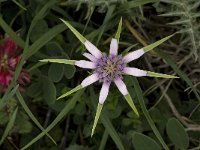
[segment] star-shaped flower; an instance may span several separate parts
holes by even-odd
[[[103,53],[95,46],[78,32],[75,28],[71,26],[68,22],[61,19],[67,26],[84,45],[89,53],[85,53],[83,54],[89,61],[84,60],[80,60],[74,61],[76,60],[54,59],[45,59],[40,61],[45,62],[52,62],[68,64],[75,65],[81,68],[90,69],[92,70],[92,74],[85,78],[81,83],[81,84],[76,87],[70,91],[64,94],[57,99],[63,98],[69,95],[98,81],[102,83],[102,87],[100,91],[99,97],[99,101],[92,131],[92,136],[100,115],[103,105],[108,95],[110,86],[113,81],[118,89],[122,94],[137,116],[140,116],[128,91],[126,86],[122,79],[123,79],[123,75],[129,75],[137,77],[148,76],[156,77],[171,78],[178,78],[175,76],[169,75],[151,72],[128,66],[128,63],[132,62],[133,60],[137,59],[150,50],[151,50],[165,41],[171,37],[172,35],[162,39],[152,44],[140,49],[128,53],[124,56],[118,54],[118,46],[122,23],[122,18],[120,21],[116,35],[111,41],[110,46],[109,54]]]

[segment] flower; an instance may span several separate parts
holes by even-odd
[[[108,95],[110,86],[112,82],[114,82],[119,91],[120,91],[126,100],[137,116],[140,116],[128,91],[126,86],[122,79],[123,79],[123,75],[129,75],[137,77],[148,76],[154,77],[171,78],[178,78],[175,76],[169,75],[147,71],[132,67],[129,67],[128,64],[134,60],[140,58],[142,55],[156,47],[167,40],[173,36],[173,34],[143,48],[130,52],[124,56],[118,54],[118,43],[121,31],[122,19],[120,21],[116,35],[111,41],[110,46],[109,54],[103,53],[95,46],[78,32],[75,28],[68,23],[68,22],[61,19],[65,24],[75,35],[82,43],[88,51],[90,53],[86,53],[82,54],[88,59],[88,61],[84,60],[77,60],[55,59],[45,59],[39,61],[45,62],[49,62],[62,63],[66,64],[75,65],[81,68],[90,69],[92,70],[92,74],[84,79],[81,84],[76,87],[70,91],[62,95],[58,99],[63,98],[73,93],[94,83],[98,81],[102,83],[102,87],[100,91],[99,98],[99,104],[98,104],[95,118],[92,130],[91,137],[93,134],[96,126],[104,103]]]
[[[18,62],[19,62],[20,58],[21,57],[17,54],[20,52],[21,48],[17,46],[17,45],[11,38],[6,35],[2,38],[0,40],[1,41],[0,44],[0,89],[3,91],[5,91],[8,86],[14,75],[15,70]],[[17,83],[22,86],[25,85],[26,82],[29,82],[30,79],[29,78],[28,73],[26,69],[22,69],[20,75],[17,80]]]
[[[117,39],[113,38],[111,41],[110,47],[110,51],[108,55],[104,53],[103,53],[94,46],[91,42],[87,41],[86,40],[84,44],[86,48],[90,53],[85,53],[82,55],[89,59],[89,61],[82,60],[76,61],[75,60],[75,65],[82,68],[92,69],[93,73],[82,81],[81,86],[85,87],[97,81],[101,82],[102,83],[102,87],[100,91],[99,99],[99,103],[102,104],[104,103],[107,97],[109,90],[111,82],[114,82],[117,87],[121,93],[125,96],[128,95],[128,91],[126,86],[122,79],[123,79],[123,75],[130,75],[138,77],[145,76],[147,76],[147,71],[146,71],[131,67],[128,67],[128,63],[140,57],[145,53],[143,49],[140,49],[129,53],[124,56],[120,55],[118,55],[118,44]]]

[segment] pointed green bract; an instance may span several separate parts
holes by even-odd
[[[160,40],[156,41],[156,42],[149,45],[143,48],[144,52],[147,52],[153,49],[161,44],[169,39],[173,36],[175,35],[173,34],[171,35],[166,37]]]
[[[179,77],[171,75],[164,74],[160,73],[150,72],[152,71],[147,71],[147,76],[152,77],[165,78],[179,78]]]
[[[135,106],[131,97],[129,93],[128,94],[124,96],[124,97],[129,105],[135,113],[138,117],[139,115],[139,114],[136,107]]]
[[[60,18],[61,21],[70,29],[79,40],[80,42],[84,44],[87,39],[82,35],[72,26],[66,21]]]
[[[61,99],[69,95],[73,94],[73,93],[78,91],[79,90],[83,88],[81,85],[79,85],[77,86],[71,90],[57,98],[57,100]]]
[[[91,137],[93,136],[95,129],[99,119],[103,106],[102,104],[98,103],[98,104],[95,117],[94,123],[92,128]]]
[[[119,42],[120,37],[122,26],[122,18],[121,16],[120,20],[117,31],[115,37],[117,40],[119,44]]]
[[[75,65],[75,60],[71,60],[61,59],[42,59],[44,60],[40,60],[40,62],[45,62],[58,63],[66,64],[71,65]]]

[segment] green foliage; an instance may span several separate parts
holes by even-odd
[[[188,135],[185,130],[181,123],[176,119],[175,118],[171,118],[170,120],[169,118],[167,125],[166,130],[167,128],[167,133],[170,139],[175,145],[178,148],[182,150],[188,149],[189,143],[189,139]]]
[[[143,149],[199,149],[199,139],[200,135],[199,128],[199,103],[200,99],[199,94],[199,65],[191,59],[191,53],[197,60],[199,52],[199,9],[200,3],[196,0],[151,0],[92,0],[88,1],[78,0],[31,0],[27,1],[19,0],[0,0],[0,32],[2,37],[5,31],[23,50],[18,52],[21,59],[13,73],[14,77],[6,91],[2,90],[0,85],[0,130],[1,144],[0,149],[10,150],[15,149],[32,149],[51,150],[64,149],[69,150],[118,149],[122,150]],[[147,52],[143,58],[133,61],[130,66],[141,68],[145,70],[152,70],[147,75],[162,77],[164,76],[153,72],[175,75],[166,77],[180,77],[180,79],[158,79],[147,77],[136,78],[125,77],[124,81],[130,94],[128,100],[133,109],[128,105],[123,96],[119,94],[117,88],[111,85],[108,97],[103,107],[92,139],[91,135],[101,84],[96,83],[85,90],[79,85],[85,77],[92,73],[91,70],[86,71],[74,66],[74,60],[86,59],[81,55],[86,49],[59,18],[67,20],[69,24],[104,52],[108,53],[110,40],[114,37],[119,39],[119,53],[125,54],[143,47]],[[16,80],[20,74],[22,67],[29,71],[30,82],[22,87],[17,84]],[[126,25],[127,20],[135,31],[131,33]],[[136,106],[139,117],[133,112]],[[179,32],[171,38],[174,32]],[[63,99],[56,100],[61,95]],[[162,45],[156,48],[161,41]],[[61,62],[58,64],[49,62]]]
[[[183,45],[187,47],[184,49],[188,50],[188,54],[191,53],[195,56],[195,60],[199,60],[200,48],[200,42],[199,34],[200,34],[199,30],[200,26],[199,27],[198,19],[200,15],[198,10],[200,5],[199,1],[193,0],[175,0],[177,1],[169,0],[162,0],[160,1],[168,4],[167,10],[165,6],[164,12],[161,16],[169,17],[173,17],[177,19],[173,21],[168,23],[170,25],[175,26],[179,28],[179,31],[178,31],[181,35],[180,41],[180,45]],[[158,8],[159,10],[159,7],[162,8],[160,5]]]

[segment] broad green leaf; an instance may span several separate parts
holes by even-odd
[[[167,131],[167,133],[170,139],[176,146],[178,148],[182,150],[184,150],[188,149],[189,143],[189,138],[187,133],[182,125],[178,120],[174,118],[170,118],[167,123],[166,129]]]
[[[60,64],[58,64],[52,63],[54,64],[51,64],[48,71],[48,75],[53,82],[59,82],[62,78],[64,74],[64,65]]]
[[[103,106],[102,104],[98,103],[98,104],[95,117],[94,123],[92,128],[91,137],[93,136],[95,129],[99,119]]]
[[[79,40],[83,45],[87,39],[80,34],[71,24],[64,20],[60,18],[61,21],[70,29]]]
[[[33,28],[30,34],[30,39],[33,43],[34,42],[38,39],[44,34],[48,31],[48,25],[46,21],[45,20],[41,20],[37,22]]]
[[[59,59],[42,59],[44,60],[40,60],[40,62],[45,62],[58,63],[66,64],[71,65],[75,65],[75,60]]]
[[[115,36],[116,40],[117,38],[118,44],[119,42],[120,36],[122,28],[122,18],[121,16],[120,21],[118,27],[117,32]]]
[[[14,125],[17,113],[18,109],[18,106],[13,113],[7,125],[2,137],[1,136],[0,145],[1,145],[4,141],[7,136]]]
[[[143,96],[142,91],[139,84],[137,79],[134,77],[132,77],[132,81],[134,85],[135,90],[134,92],[136,93],[138,101],[139,101],[140,105],[144,115],[153,131],[157,138],[160,142],[165,150],[169,150],[168,146],[167,146],[162,137],[159,131],[155,125],[155,124],[150,115],[146,107]]]
[[[138,117],[139,115],[139,114],[136,107],[135,106],[134,102],[133,102],[132,98],[129,93],[123,97],[125,98],[125,99],[134,112]]]
[[[56,99],[56,89],[54,84],[48,77],[44,77],[42,78],[43,82],[43,89],[42,87],[43,93],[43,97],[46,102],[49,106],[55,103]]]
[[[135,148],[135,150],[161,150],[161,148],[154,140],[147,136],[140,133],[134,133],[133,138],[133,144]]]
[[[46,46],[46,51],[50,56],[54,57],[58,56],[62,56],[63,49],[58,43],[54,41],[51,41],[47,43]]]
[[[19,91],[19,89],[16,94],[17,97],[20,103],[25,111],[34,123],[38,126],[40,130],[44,131],[44,128],[42,126],[33,114],[26,104],[22,96]],[[52,142],[56,144],[56,143],[52,137],[46,132],[45,134],[52,140]]]
[[[173,36],[175,35],[173,34],[171,35],[166,37],[160,40],[156,41],[156,42],[149,45],[143,48],[145,53],[146,52],[147,52],[153,49],[161,44],[169,39]]]
[[[82,91],[77,92],[73,97],[65,106],[62,111],[58,114],[54,121],[41,133],[36,137],[33,139],[27,144],[22,148],[21,149],[21,150],[25,150],[26,149],[36,142],[40,139],[46,134],[44,133],[47,133],[52,129],[58,124],[60,120],[62,120],[65,115],[67,115],[70,110],[74,108],[76,103],[81,97],[84,91],[85,90],[80,90]]]
[[[147,76],[151,77],[164,78],[179,78],[179,77],[171,75],[164,74],[160,73],[150,72],[152,71],[147,71]]]
[[[70,65],[64,65],[64,74],[67,79],[70,79],[74,76],[76,69],[74,66]]]
[[[57,100],[61,99],[69,95],[73,94],[73,93],[78,91],[79,90],[83,88],[81,85],[79,85],[77,86],[71,90],[57,98]]]

